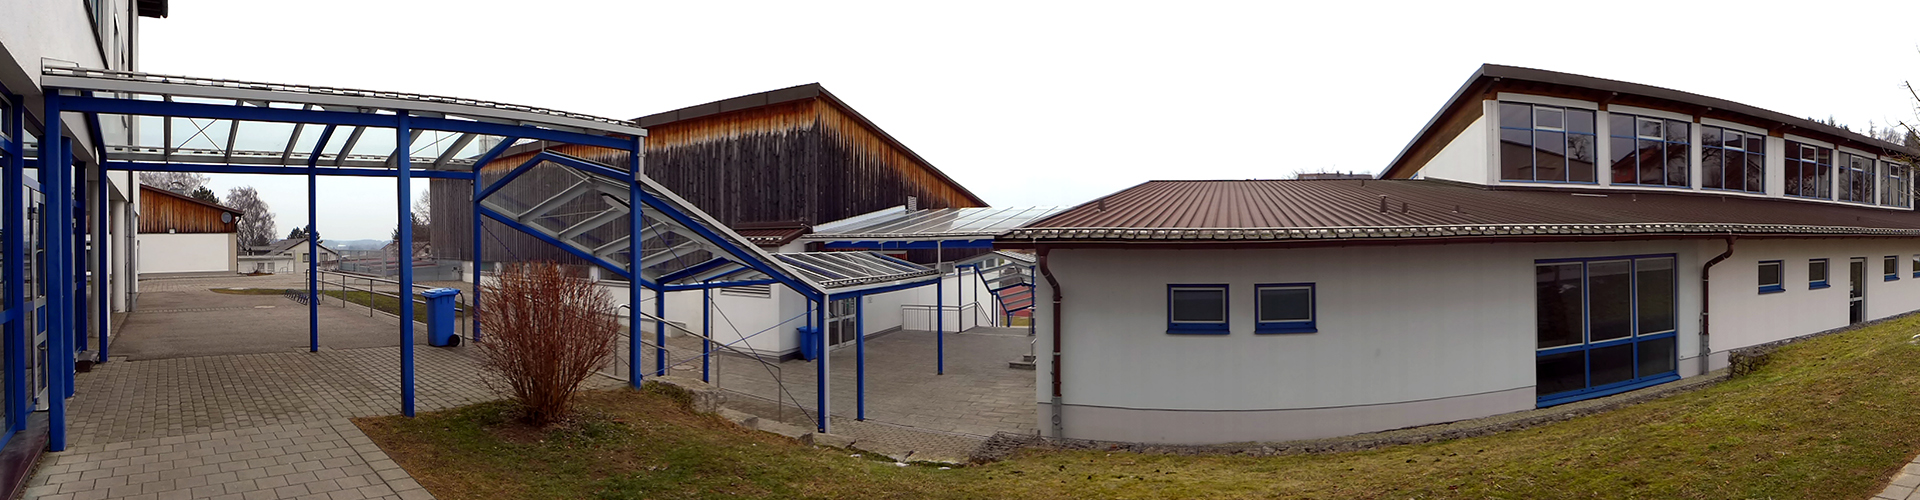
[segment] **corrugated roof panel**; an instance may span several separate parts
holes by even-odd
[[[1110,238],[1124,230],[1263,230],[1267,232],[1230,231],[1234,239],[1288,239],[1289,230],[1337,229],[1311,232],[1319,237],[1378,236],[1379,231],[1341,232],[1348,229],[1430,228],[1453,226],[1573,225],[1606,225],[1610,232],[1645,232],[1660,224],[1689,226],[1716,224],[1876,229],[1920,232],[1920,212],[1796,200],[1706,193],[1652,192],[1600,189],[1498,189],[1441,181],[1413,180],[1257,180],[1253,181],[1151,181],[1031,223],[1008,235],[1008,239],[1073,239],[1070,232],[1039,230],[1056,229],[1100,230]],[[1219,236],[1197,231],[1150,231],[1147,239],[1194,238],[1213,240]]]

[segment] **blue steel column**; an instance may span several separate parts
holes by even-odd
[[[655,287],[656,348],[656,376],[666,376],[666,361],[668,354],[665,346],[666,338],[666,324],[664,320],[665,308],[665,293],[664,284]]]
[[[711,383],[710,376],[711,334],[711,288],[702,288],[703,298],[702,329],[702,382]]]
[[[308,198],[309,218],[306,232],[309,243],[309,267],[308,292],[310,339],[310,352],[317,352],[318,338],[318,303],[317,264],[321,256],[317,252],[320,236],[317,231],[317,164],[335,129],[335,125],[328,125],[323,130],[309,156],[307,164],[308,178]]]
[[[941,273],[936,282],[936,342],[937,360],[936,375],[944,375],[944,273]],[[936,241],[936,270],[944,264],[941,242]]]
[[[483,217],[480,213],[480,193],[482,189],[481,174],[482,164],[476,164],[473,172],[474,176],[471,182],[473,193],[472,230],[473,241],[471,246],[472,256],[473,292],[469,299],[469,315],[471,323],[471,340],[476,341],[480,340],[481,334],[479,315],[479,308],[481,291],[483,232]]]
[[[4,236],[5,254],[4,264],[5,308],[16,316],[5,324],[5,366],[8,376],[6,412],[13,431],[25,430],[32,391],[31,378],[25,370],[30,335],[24,325],[33,313],[25,308],[25,264],[24,251],[25,230],[28,226],[25,219],[26,191],[24,184],[24,112],[21,101],[11,93],[0,92],[0,98],[9,100],[7,135],[11,138],[0,186],[4,186],[4,223],[0,225],[8,229],[0,233]]]
[[[103,156],[102,164],[97,166],[97,190],[94,219],[98,229],[95,233],[94,248],[96,255],[96,267],[94,285],[97,316],[99,318],[97,363],[105,363],[108,359],[109,330],[111,323],[109,275],[109,219],[109,184]]]
[[[399,301],[400,308],[399,315],[402,357],[401,361],[402,395],[403,414],[409,417],[415,416],[414,357],[414,304],[412,298],[413,272],[411,259],[413,238],[410,213],[411,207],[411,160],[411,137],[408,111],[402,110],[398,112],[396,157],[398,173],[398,225],[400,237],[396,250],[400,270]]]
[[[64,252],[65,240],[61,222],[66,211],[61,207],[69,205],[68,195],[60,191],[61,164],[69,162],[63,150],[65,145],[58,91],[50,89],[44,96],[45,131],[41,136],[40,164],[42,188],[46,198],[46,254],[51,257],[42,278],[47,280],[48,301],[50,310],[48,316],[48,356],[44,368],[48,373],[50,440],[49,447],[51,451],[64,451],[66,446],[65,363],[60,361],[66,341],[71,339],[71,331],[66,329],[68,318],[61,312],[66,291],[64,265],[67,259]]]
[[[632,175],[629,186],[630,225],[629,280],[629,367],[630,387],[638,388],[642,385],[641,350],[642,331],[640,310],[643,295],[642,288],[643,235],[644,213],[642,199],[644,195],[639,181],[643,175],[643,153],[641,138],[635,136],[631,142],[629,168]]]
[[[865,420],[864,407],[864,304],[866,300],[864,296],[853,297],[856,307],[854,322],[856,345],[856,420],[861,421]]]

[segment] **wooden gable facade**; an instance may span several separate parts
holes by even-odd
[[[913,196],[920,208],[981,207],[987,204],[816,83],[704,104],[637,119],[648,131],[644,171],[652,178],[729,226],[780,221],[828,222],[904,204]],[[433,179],[431,186],[432,212],[431,238],[436,258],[471,260],[471,185],[462,180]],[[546,259],[579,264],[572,256],[537,239],[486,220],[484,257],[490,261]],[[533,204],[575,182],[560,166],[544,165],[529,171],[494,195],[514,197],[517,203]],[[481,172],[484,183],[498,179],[547,146],[541,143],[515,146]],[[629,160],[624,152],[585,146],[555,146],[552,150],[622,168]],[[582,199],[560,213],[587,213],[603,200]],[[607,241],[624,235],[625,222],[598,230]]]
[[[237,223],[242,213],[238,210],[204,201],[163,189],[141,185],[140,212],[138,233],[173,233],[186,234],[209,233],[233,233],[237,231]]]

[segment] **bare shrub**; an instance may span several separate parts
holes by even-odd
[[[494,376],[490,379],[523,408],[525,422],[535,426],[545,426],[566,416],[579,385],[614,354],[619,327],[610,296],[592,282],[567,276],[561,265],[553,262],[510,263],[490,282],[481,284],[483,301],[477,311],[484,336],[476,345],[483,367]]]

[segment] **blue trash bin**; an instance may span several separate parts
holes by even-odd
[[[460,337],[454,333],[455,311],[455,299],[461,290],[450,288],[429,289],[421,294],[426,301],[427,313],[427,329],[429,344],[438,347],[452,347],[460,345]]]
[[[802,326],[797,328],[800,339],[800,347],[799,351],[802,358],[809,361],[817,359],[819,355],[820,345],[820,340],[819,329],[815,327]]]

